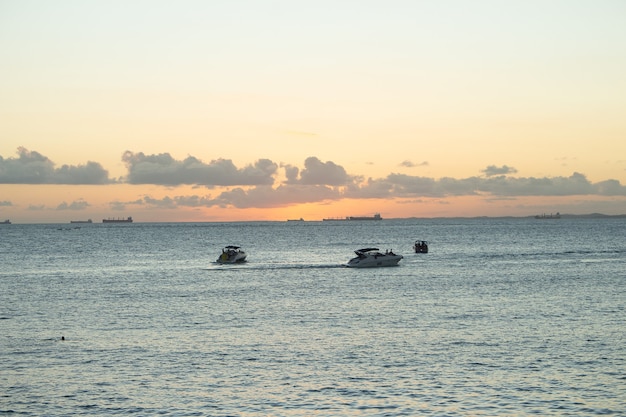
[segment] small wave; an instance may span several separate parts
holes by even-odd
[[[593,258],[589,259],[581,259],[580,262],[583,263],[595,263],[614,262],[620,262],[624,261],[622,259],[614,258]]]
[[[243,270],[286,270],[295,269],[297,270],[302,269],[328,269],[345,268],[345,264],[263,264],[259,265],[241,264],[225,265],[216,263],[216,265],[201,269],[209,271]]]

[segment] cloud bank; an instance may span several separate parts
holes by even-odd
[[[50,159],[38,153],[19,148],[17,158],[0,159],[0,184],[109,184],[118,182],[132,184],[147,184],[167,186],[192,185],[210,189],[219,188],[215,195],[187,195],[155,199],[148,196],[132,201],[111,203],[112,209],[122,209],[127,205],[139,205],[165,208],[188,207],[215,207],[258,208],[283,207],[295,204],[327,202],[344,199],[399,198],[409,199],[453,197],[479,195],[494,198],[512,198],[526,196],[626,196],[626,187],[613,178],[592,184],[584,174],[574,172],[570,177],[518,177],[515,167],[490,165],[479,171],[482,175],[459,179],[447,177],[437,178],[391,173],[383,178],[366,178],[348,174],[344,167],[332,161],[322,161],[314,156],[306,158],[303,168],[289,164],[278,164],[266,158],[238,169],[230,159],[216,159],[207,163],[193,156],[178,161],[168,153],[149,155],[127,151],[121,157],[127,168],[126,177],[116,182],[108,178],[108,172],[95,162],[74,166],[63,165],[58,169]],[[82,210],[90,205],[81,200],[59,205],[57,210]],[[407,161],[398,164],[405,167],[416,166]],[[281,173],[285,180],[277,183]],[[3,201],[2,205],[10,205],[11,201]]]
[[[153,155],[148,155],[127,151],[123,154],[122,159],[128,170],[127,182],[131,184],[151,184],[171,186],[182,185],[224,186],[247,185],[272,185],[274,181],[273,177],[276,173],[278,166],[268,159],[261,159],[251,165],[238,169],[231,160],[219,159],[206,163],[194,157],[190,156],[181,161],[177,161],[168,153]]]

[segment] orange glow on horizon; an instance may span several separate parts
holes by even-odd
[[[3,195],[12,195],[11,204],[0,206],[0,219],[9,219],[15,223],[65,223],[71,220],[84,220],[89,218],[98,223],[102,218],[132,216],[136,222],[218,222],[241,221],[282,221],[301,218],[306,221],[320,221],[324,218],[343,218],[347,216],[371,216],[379,212],[384,219],[401,218],[476,217],[484,216],[493,217],[509,216],[522,217],[545,213],[580,214],[599,212],[606,214],[624,214],[625,197],[581,196],[542,196],[499,198],[485,195],[441,198],[387,199],[350,199],[265,208],[244,208],[211,206],[210,201],[218,196],[221,190],[192,187],[180,187],[140,186],[125,184],[94,186],[48,185],[21,185],[9,184],[0,186]],[[180,196],[197,195],[197,200],[179,200]],[[605,211],[596,207],[606,207]]]

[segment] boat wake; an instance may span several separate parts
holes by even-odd
[[[251,264],[247,263],[231,264],[220,264],[216,262],[206,268],[201,268],[204,270],[213,271],[218,270],[222,271],[229,270],[261,270],[265,271],[270,270],[287,270],[292,269],[296,270],[307,269],[307,270],[314,269],[326,269],[345,268],[346,264]]]

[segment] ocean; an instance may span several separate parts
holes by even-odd
[[[586,219],[483,218],[479,219],[412,219],[375,221],[83,224],[16,224],[0,226],[0,415],[49,416],[93,415],[188,416],[525,416],[560,416],[626,415],[626,220],[618,218]],[[397,267],[357,269],[344,267],[356,249],[372,246],[404,255]],[[248,261],[240,266],[215,264],[223,246],[240,245],[248,254]],[[429,254],[413,254],[412,245],[417,238],[429,241]]]

